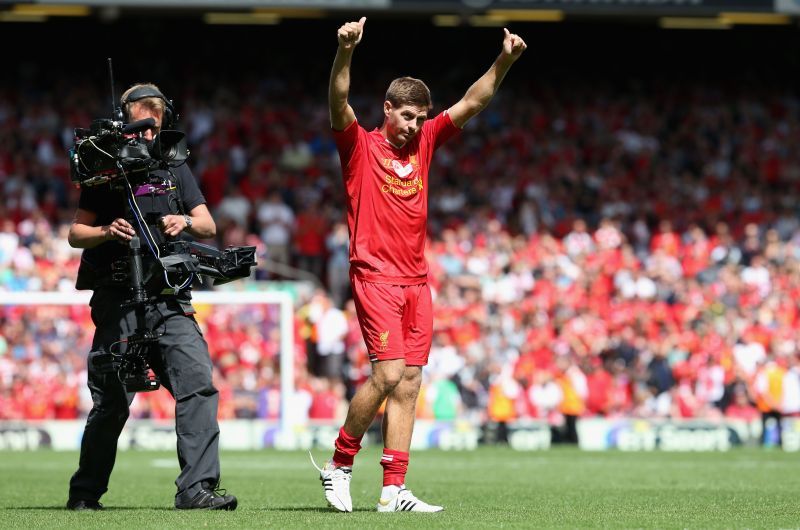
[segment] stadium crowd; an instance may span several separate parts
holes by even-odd
[[[435,294],[435,336],[418,409],[419,417],[503,422],[536,417],[560,426],[566,418],[590,416],[658,418],[761,418],[761,413],[800,414],[800,358],[798,352],[800,281],[800,154],[800,99],[795,95],[700,84],[618,92],[607,86],[541,86],[520,82],[504,90],[490,108],[441,149],[433,165],[429,191],[429,279]],[[296,320],[297,394],[292,410],[311,419],[340,419],[345,401],[370,368],[347,289],[347,240],[338,163],[324,104],[292,83],[273,78],[223,85],[211,78],[200,79],[178,97],[192,151],[191,164],[218,225],[217,246],[257,244],[260,264],[254,281],[287,277],[312,278],[318,287],[298,301]],[[72,128],[95,118],[86,107],[62,104],[42,93],[0,90],[0,145],[11,147],[0,152],[0,291],[72,291],[80,253],[67,245],[66,233],[79,193],[70,182],[66,151],[72,143]],[[1,306],[0,311],[0,419],[80,418],[92,404],[83,381],[92,328],[87,306],[41,307]],[[214,358],[222,418],[276,418],[278,411],[278,316],[266,307],[200,310],[199,318]],[[138,397],[132,415],[157,418],[174,414],[169,396],[162,391]],[[63,101],[92,101],[96,90],[77,81]],[[360,111],[362,123],[379,125],[381,116]],[[292,107],[272,102],[294,99]]]

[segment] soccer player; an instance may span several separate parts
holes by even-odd
[[[384,119],[382,127],[369,132],[358,123],[348,100],[351,58],[363,36],[366,17],[347,23],[338,28],[338,48],[332,68],[329,87],[330,118],[341,161],[347,197],[347,215],[350,238],[350,278],[358,318],[372,364],[372,374],[356,393],[335,443],[334,455],[319,472],[328,503],[338,511],[352,512],[352,501],[349,489],[354,458],[360,448],[360,441],[386,399],[382,428],[384,447],[381,463],[384,469],[383,486],[377,511],[440,512],[443,508],[419,500],[404,486],[417,399],[421,382],[422,368],[427,362],[432,340],[432,298],[427,282],[428,266],[424,256],[428,203],[428,173],[434,150],[456,134],[473,117],[488,105],[509,69],[527,47],[523,39],[505,29],[501,52],[489,69],[468,90],[460,101],[429,121],[427,115],[432,106],[429,88],[420,80],[409,77],[396,78],[388,88],[383,105]]]

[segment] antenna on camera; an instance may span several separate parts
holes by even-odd
[[[113,120],[114,119],[118,121],[123,121],[123,117],[121,108],[117,104],[115,93],[114,79],[113,72],[112,59],[107,57],[110,80],[112,111]]]

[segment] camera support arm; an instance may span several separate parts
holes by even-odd
[[[131,298],[122,303],[123,307],[133,307],[136,319],[136,327],[134,332],[126,337],[121,337],[120,343],[125,344],[126,350],[124,354],[104,353],[94,358],[95,365],[102,369],[116,373],[128,392],[148,391],[157,390],[160,386],[159,381],[149,375],[149,357],[150,345],[158,341],[158,335],[155,331],[148,328],[146,320],[146,307],[151,301],[148,296],[145,287],[141,251],[141,240],[137,234],[129,242],[129,282]],[[125,218],[132,222],[134,216],[129,202],[124,200]]]

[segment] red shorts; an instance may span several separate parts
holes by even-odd
[[[427,283],[415,285],[402,286],[367,282],[351,275],[353,295],[359,322],[371,362],[404,358],[407,366],[423,366],[427,364],[432,341],[433,317],[431,293]]]

